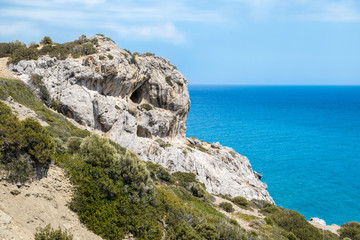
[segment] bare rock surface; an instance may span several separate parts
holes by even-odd
[[[190,102],[186,79],[168,60],[148,54],[132,54],[120,48],[112,41],[97,35],[99,42],[98,53],[78,59],[70,58],[60,60],[46,56],[41,57],[36,61],[21,61],[15,65],[10,64],[9,68],[18,74],[19,78],[27,83],[32,73],[43,75],[43,80],[52,98],[59,103],[62,113],[90,130],[101,134],[138,153],[143,160],[158,163],[168,168],[172,171],[184,171],[196,173],[200,181],[206,184],[208,192],[228,194],[245,197],[250,200],[255,199],[264,200],[274,203],[267,190],[267,185],[261,181],[258,174],[254,173],[247,158],[237,153],[232,148],[224,147],[217,143],[213,144],[201,141],[195,138],[186,138],[186,122],[190,107]]]
[[[36,232],[36,228],[40,227],[44,227],[48,224],[51,224],[53,228],[60,228],[73,234],[75,240],[89,239],[98,240],[103,239],[88,230],[80,222],[76,214],[68,209],[66,204],[70,202],[73,191],[72,187],[61,168],[51,165],[48,173],[48,177],[22,186],[9,183],[0,179],[0,239],[8,240],[33,239]]]

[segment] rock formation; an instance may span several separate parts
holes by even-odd
[[[20,61],[17,65],[10,64],[9,68],[16,72],[23,81],[28,82],[32,74],[42,75],[44,83],[50,93],[52,99],[59,104],[61,113],[85,126],[90,130],[101,134],[138,153],[143,160],[150,161],[163,165],[173,171],[184,171],[196,173],[200,181],[206,184],[208,192],[243,196],[249,199],[256,199],[274,202],[267,191],[267,185],[261,181],[261,175],[254,173],[247,158],[237,153],[232,148],[224,147],[217,143],[212,144],[193,138],[186,138],[186,122],[190,107],[190,102],[186,79],[170,62],[161,57],[157,57],[152,54],[131,54],[127,51],[120,48],[112,41],[106,37],[96,36],[99,40],[98,53],[76,59],[70,57],[64,60],[43,56],[36,61]]]

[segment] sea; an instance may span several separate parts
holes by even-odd
[[[211,86],[189,85],[191,107],[187,123],[187,137],[195,136],[200,139],[210,142],[219,142],[223,145],[233,148],[242,155],[247,156],[254,170],[263,174],[262,181],[268,184],[268,191],[278,206],[298,211],[308,219],[315,217],[325,220],[328,225],[335,224],[340,225],[347,222],[356,221],[360,222],[360,86]]]

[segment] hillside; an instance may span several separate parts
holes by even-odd
[[[340,238],[336,231],[319,230],[306,221],[300,213],[275,206],[259,176],[251,170],[250,164],[246,158],[223,146],[203,142],[195,138],[185,138],[185,124],[190,105],[185,78],[167,61],[149,54],[143,55],[135,54],[127,55],[107,38],[98,35],[96,52],[78,58],[41,56],[36,60],[21,60],[14,62],[10,52],[10,69],[14,69],[21,80],[9,79],[12,73],[6,68],[2,69],[7,78],[0,78],[0,118],[1,174],[0,211],[0,237],[7,239],[32,239],[39,226],[44,227],[48,224],[70,231],[74,239],[97,239],[90,230],[105,239],[135,238],[139,239],[342,239],[347,236],[356,239],[360,227],[357,223],[347,224],[340,229]],[[98,62],[105,52],[110,52],[104,65]],[[125,79],[113,74],[126,70]],[[167,80],[167,74],[171,75],[172,87]],[[108,66],[115,66],[110,72],[106,70]],[[135,68],[134,72],[129,74],[129,68]],[[167,121],[174,118],[177,124]],[[87,66],[89,60],[94,66]],[[125,66],[117,65],[121,61]],[[121,52],[117,56],[115,50]]]

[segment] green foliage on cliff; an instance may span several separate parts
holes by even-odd
[[[0,79],[0,100],[11,96],[18,102],[34,110],[50,126],[45,128],[33,119],[20,121],[11,113],[10,108],[0,101],[0,130],[1,164],[9,172],[9,176],[19,177],[13,181],[25,181],[34,177],[36,173],[36,166],[47,166],[52,158],[58,164],[66,169],[71,181],[75,187],[75,194],[69,206],[73,210],[78,213],[80,220],[91,230],[105,239],[121,239],[130,232],[140,239],[278,239],[338,239],[335,235],[325,231],[321,233],[306,221],[304,217],[295,211],[283,209],[270,204],[263,204],[261,212],[266,215],[266,224],[257,224],[251,225],[260,232],[247,232],[238,225],[236,221],[225,216],[213,207],[204,185],[197,180],[195,173],[188,173],[178,172],[171,174],[169,170],[157,164],[141,161],[138,156],[113,142],[79,129],[66,120],[62,115],[55,113],[44,106],[42,102],[32,93],[30,88],[20,81],[14,80]],[[343,226],[340,232],[341,238],[348,237],[352,239],[357,239],[359,230],[359,224],[352,223]],[[242,207],[248,204],[243,198],[228,198]],[[57,230],[46,229],[42,232],[53,232]]]
[[[340,237],[343,238],[349,238],[353,240],[360,240],[360,223],[354,222],[350,222],[342,225],[340,231],[339,229]]]
[[[36,44],[32,44],[28,47],[23,43],[19,41],[8,43],[0,43],[0,57],[9,57],[8,63],[17,63],[22,60],[37,60],[40,56],[44,55],[48,55],[62,60],[67,58],[70,55],[76,58],[82,56],[89,55],[97,52],[96,47],[98,43],[97,38],[87,39],[85,35],[83,35],[79,37],[79,39],[74,41],[61,44],[53,42],[50,37],[46,36],[39,43],[43,45],[39,50]]]
[[[50,163],[55,151],[55,144],[47,130],[40,125],[36,120],[29,118],[23,121],[19,121],[17,117],[12,113],[10,108],[0,100],[0,160],[1,162],[9,172],[8,178],[13,182],[24,182],[34,177],[35,173],[34,171],[43,169]]]
[[[304,216],[297,212],[296,211],[280,208],[270,204],[266,204],[262,211],[265,214],[278,226],[290,233],[293,233],[297,239],[302,240],[323,240],[323,236],[318,229],[313,226],[306,220]]]
[[[19,80],[7,79],[0,78],[0,100],[3,100],[10,96],[17,102],[35,111],[38,115],[38,116],[49,124],[49,127],[46,127],[52,137],[57,137],[66,142],[70,136],[85,137],[90,134],[88,131],[79,129],[72,124],[62,115],[54,112],[48,109],[36,95],[35,96],[30,87],[23,82]]]

